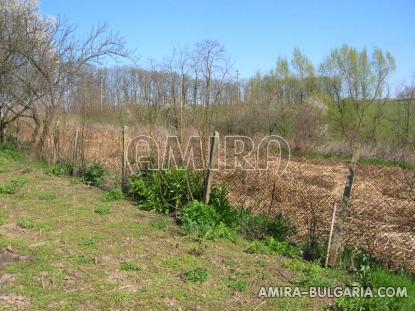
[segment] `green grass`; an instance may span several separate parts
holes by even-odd
[[[141,271],[142,269],[136,264],[132,262],[122,262],[121,265],[121,270],[126,271]]]
[[[96,213],[102,215],[110,214],[112,211],[112,210],[110,206],[106,204],[100,204],[96,206],[94,210],[95,212]]]

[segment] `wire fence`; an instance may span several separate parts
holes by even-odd
[[[284,172],[272,168],[265,170],[224,169],[224,164],[219,162],[219,169],[213,172],[214,183],[224,182],[229,190],[229,197],[234,206],[272,217],[279,213],[291,219],[298,229],[297,241],[305,241],[312,233],[321,241],[328,241],[334,204],[340,205],[348,171],[348,162],[324,160],[290,159]],[[395,167],[385,167],[365,165],[358,165],[348,213],[342,238],[344,244],[361,247],[377,260],[386,266],[395,269],[403,267],[415,272],[415,187],[413,171]],[[69,162],[73,161],[74,141],[78,130],[79,139],[78,152],[83,155],[77,158],[76,166],[83,162],[99,161],[120,180],[122,175],[124,154],[121,129],[116,127],[98,126],[76,127],[70,124],[60,124],[54,135],[49,138],[47,143],[48,153],[51,159]],[[143,129],[129,127],[125,134],[126,144],[136,136],[143,133]],[[162,144],[165,133],[151,133]],[[21,133],[21,139],[28,140],[30,135]]]

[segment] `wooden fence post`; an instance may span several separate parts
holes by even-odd
[[[122,155],[121,162],[122,166],[121,171],[121,187],[123,192],[125,192],[129,189],[127,189],[128,184],[127,169],[127,145],[126,147],[127,139],[127,135],[126,130],[127,132],[127,128],[124,124],[121,131],[122,135]]]
[[[352,189],[355,175],[356,166],[360,156],[360,145],[353,146],[353,152],[352,159],[349,166],[349,172],[343,194],[342,203],[339,212],[338,220],[334,230],[330,247],[329,253],[328,266],[332,267],[336,267],[340,264],[342,248],[341,241],[345,219],[348,211],[350,198],[352,193]]]
[[[77,159],[78,151],[79,130],[77,127],[76,131],[73,144],[72,157],[72,176],[75,176],[76,174]]]
[[[216,162],[216,156],[218,151],[219,141],[219,135],[218,131],[214,131],[214,136],[211,136],[209,140],[210,142],[209,146],[208,163],[206,174],[204,182],[203,201],[206,204],[208,204],[210,200],[210,196],[213,176],[212,168],[215,166]]]
[[[326,266],[327,268],[330,255],[330,250],[332,239],[333,232],[335,221],[336,211],[337,207],[337,203],[335,203],[333,209],[331,224],[329,236],[327,248],[327,250],[325,262],[325,268]]]
[[[57,121],[56,122],[53,134],[53,139],[52,162],[53,164],[56,163],[61,159],[59,159],[60,149],[59,151],[60,145],[60,140],[59,142],[60,136],[60,123],[61,122]]]

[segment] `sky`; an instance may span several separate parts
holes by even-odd
[[[142,1],[124,0],[40,0],[42,14],[66,17],[77,26],[78,35],[87,34],[92,27],[107,22],[111,28],[125,38],[130,49],[134,49],[140,58],[138,64],[145,66],[151,58],[157,62],[171,55],[174,46],[191,46],[195,43],[207,39],[216,40],[223,44],[233,64],[233,68],[238,70],[242,78],[248,78],[258,72],[266,73],[275,67],[277,57],[291,57],[293,49],[297,46],[316,66],[322,62],[332,49],[347,44],[360,49],[366,47],[370,53],[374,47],[379,47],[392,53],[397,61],[397,69],[390,81],[394,88],[412,80],[415,76],[415,0],[314,0],[281,1],[277,0],[238,1],[222,0],[203,1],[199,0],[187,1],[148,0]]]

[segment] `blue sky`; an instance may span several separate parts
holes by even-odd
[[[391,52],[395,56],[398,68],[391,80],[395,86],[405,80],[409,81],[415,73],[415,0],[354,0],[342,1],[338,0],[294,1],[228,1],[224,0],[202,1],[176,1],[148,0],[144,1],[124,0],[40,0],[42,14],[65,16],[78,26],[80,34],[85,33],[96,24],[106,22],[126,39],[130,48],[135,49],[140,57],[140,64],[145,65],[149,58],[159,61],[170,54],[175,45],[189,45],[205,39],[214,39],[225,45],[226,50],[242,77],[247,78],[258,71],[267,72],[274,67],[278,56],[290,56],[294,47],[299,47],[315,64],[319,64],[332,49],[345,43],[358,48],[367,47],[369,51],[375,46]]]

